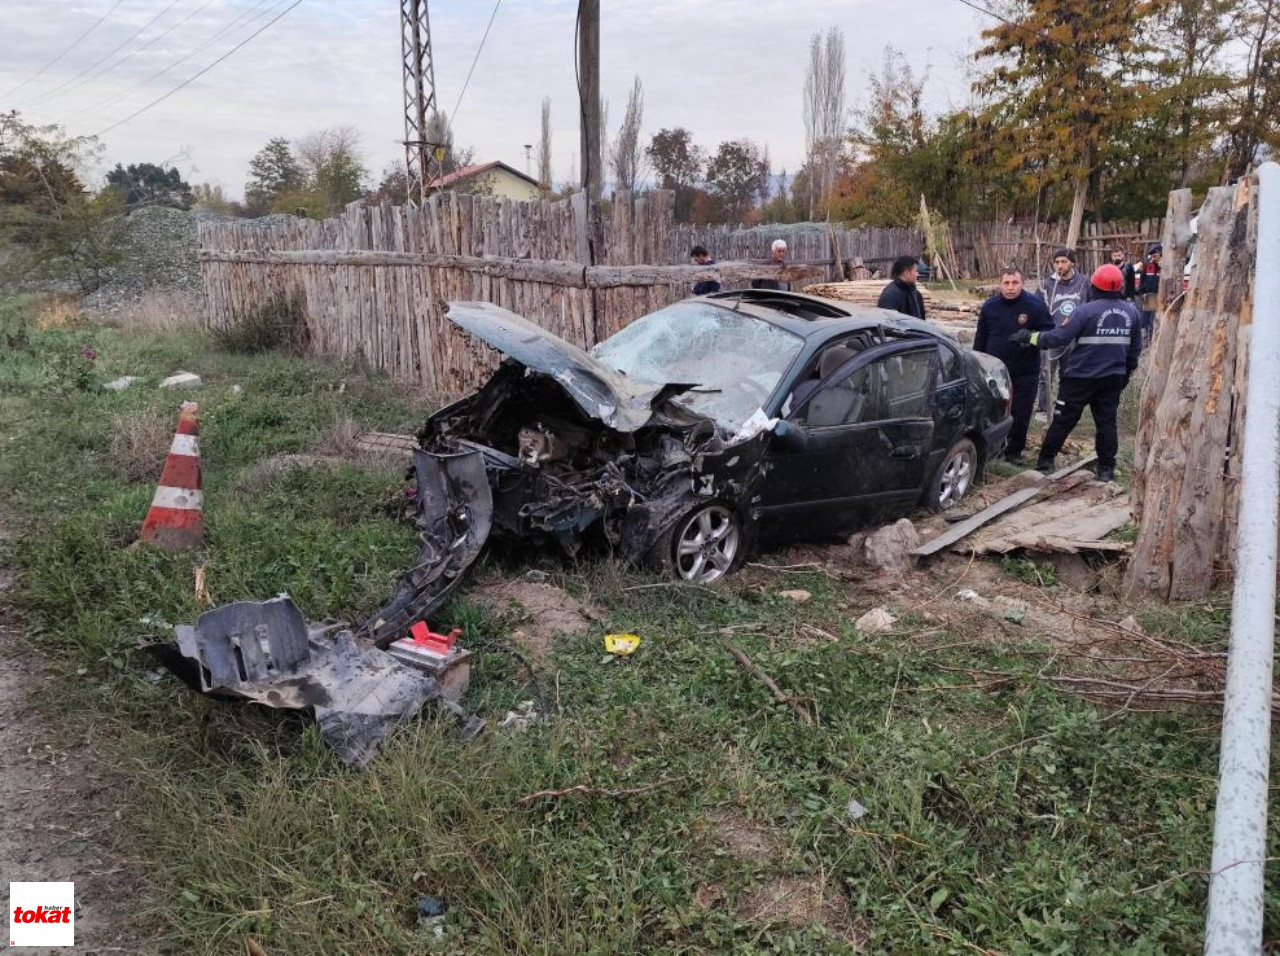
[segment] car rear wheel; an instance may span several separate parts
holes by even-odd
[[[931,484],[926,503],[931,510],[944,511],[955,505],[970,491],[977,478],[979,457],[974,443],[968,439],[962,439],[948,451]]]
[[[717,580],[736,569],[744,556],[745,536],[741,521],[736,512],[722,504],[712,503],[696,508],[677,521],[666,538],[666,555],[669,566],[681,580],[692,583],[708,583]]]

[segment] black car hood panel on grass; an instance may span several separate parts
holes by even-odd
[[[584,414],[620,432],[631,433],[649,423],[657,404],[693,386],[686,384],[664,383],[657,384],[630,379],[608,368],[584,350],[567,342],[519,315],[489,303],[460,301],[448,303],[447,316],[457,325],[500,352],[536,372],[547,375],[559,383]]]

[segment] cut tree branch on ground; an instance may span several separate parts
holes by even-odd
[[[782,691],[767,673],[756,664],[742,650],[724,640],[724,646],[746,670],[769,690],[776,700],[789,706],[804,723],[813,726],[814,719],[810,712],[791,696]]]

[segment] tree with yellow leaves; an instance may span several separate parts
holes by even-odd
[[[1026,0],[1015,5],[1010,17],[982,33],[986,43],[975,56],[995,62],[991,70],[975,83],[975,91],[990,98],[988,114],[1008,140],[998,154],[1006,157],[1008,172],[1022,174],[1032,191],[1049,184],[1068,184],[1074,193],[1067,245],[1076,245],[1091,184],[1097,184],[1100,152],[1143,105],[1149,91],[1143,61],[1149,51],[1136,25],[1157,13],[1163,0],[1139,0],[1126,4],[1082,4],[1075,0]]]

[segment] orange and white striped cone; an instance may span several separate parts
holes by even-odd
[[[141,540],[166,550],[179,550],[200,546],[203,534],[203,502],[198,439],[198,403],[184,402],[181,408],[177,429],[151,506],[142,526]]]

